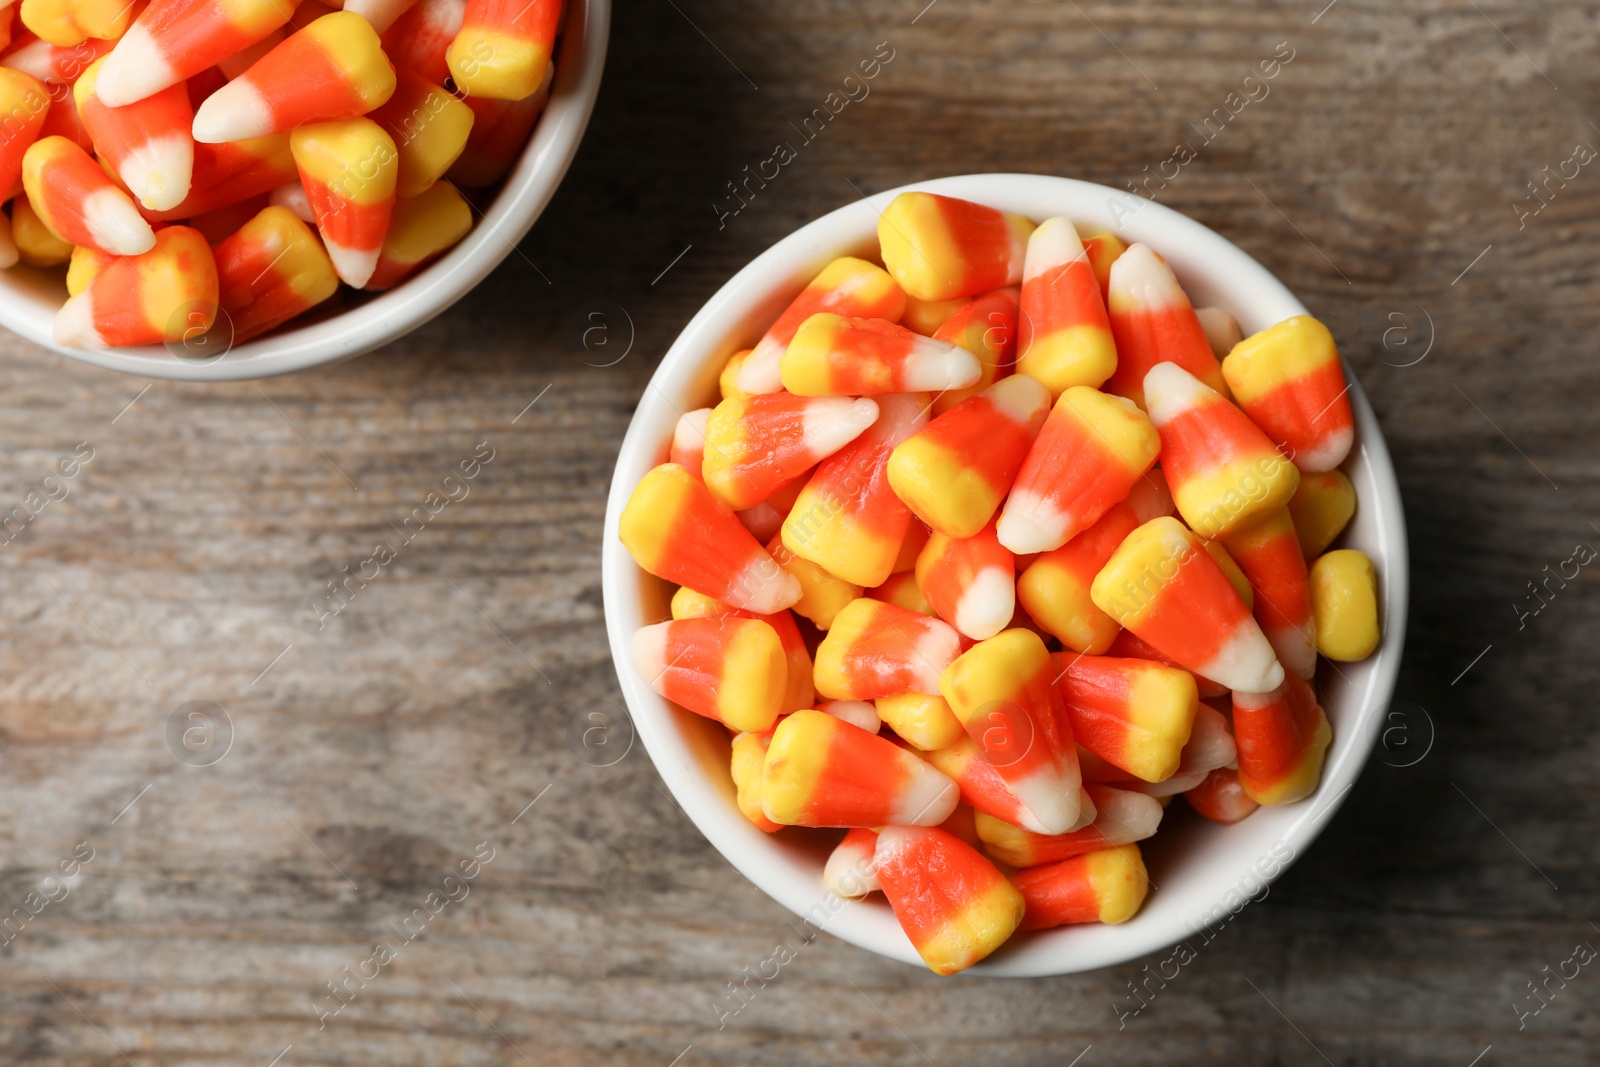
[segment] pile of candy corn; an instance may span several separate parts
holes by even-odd
[[[878,225],[883,267],[851,257],[829,263],[753,347],[727,360],[718,405],[682,416],[665,462],[645,474],[620,518],[620,537],[640,568],[677,586],[669,619],[639,630],[631,647],[636,670],[662,696],[731,730],[737,806],[758,827],[847,827],[823,875],[827,888],[853,898],[881,891],[929,968],[948,975],[981,960],[1019,930],[1131,919],[1150,885],[1137,843],[1154,835],[1173,796],[1220,824],[1307,797],[1316,789],[1332,730],[1314,689],[1318,655],[1349,662],[1371,655],[1380,638],[1374,564],[1358,550],[1327,550],[1355,513],[1355,489],[1340,469],[1355,439],[1345,376],[1330,331],[1310,316],[1292,317],[1246,339],[1226,310],[1195,308],[1157,251],[1104,233],[1083,240],[1068,219],[1032,220],[959,199],[911,191],[891,202]]]
[[[22,0],[0,8],[0,193],[13,203],[9,217],[0,214],[0,265],[67,266],[68,299],[56,315],[53,340],[65,346],[106,347],[195,341],[223,322],[228,343],[250,340],[331,298],[342,282],[355,289],[388,289],[459,241],[472,228],[472,208],[456,189],[493,186],[514,164],[548,98],[563,0],[347,0],[342,9],[314,0]]]

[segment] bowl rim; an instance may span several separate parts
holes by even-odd
[[[502,181],[501,189],[466,237],[439,259],[391,289],[378,293],[356,306],[287,331],[255,339],[203,360],[180,355],[161,345],[96,350],[59,346],[51,340],[54,313],[43,313],[38,300],[19,286],[0,284],[0,324],[30,342],[72,359],[111,370],[154,379],[216,382],[261,379],[346,360],[393,341],[445,311],[478,284],[507,257],[548,205],[577,153],[598,96],[608,44],[611,0],[571,0],[557,55],[549,101],[517,163]]]
[[[641,605],[645,578],[618,539],[618,518],[640,474],[664,456],[666,439],[646,424],[661,419],[678,382],[715,383],[705,364],[717,355],[750,345],[762,330],[751,319],[767,324],[826,259],[860,252],[884,205],[902,191],[921,190],[970,199],[1043,219],[1037,208],[1118,231],[1127,241],[1151,240],[1182,278],[1203,260],[1207,274],[1184,279],[1191,292],[1224,277],[1259,292],[1257,319],[1245,334],[1308,310],[1274,275],[1222,235],[1170,208],[1106,186],[1053,176],[1026,174],[968,174],[915,182],[859,199],[813,220],[765,250],[725,283],[689,321],[653,372],[620,447],[607,502],[602,549],[603,602],[612,657],[632,725],[679,806],[716,849],[746,878],[798,916],[815,915],[819,901],[828,905],[821,928],[861,948],[920,967],[924,965],[884,904],[830,901],[815,879],[804,885],[794,877],[806,868],[743,818],[731,803],[729,786],[709,780],[682,724],[698,718],[658,697],[630,667],[628,648],[633,628],[645,622]],[[1196,886],[1162,890],[1126,925],[1069,927],[1033,934],[1027,944],[1003,949],[964,974],[1040,978],[1121,964],[1184,940],[1217,923],[1219,901],[1235,912],[1227,893],[1241,888],[1252,875],[1266,887],[1284,872],[1329,822],[1348,795],[1372,751],[1394,692],[1405,639],[1409,594],[1409,557],[1399,484],[1372,406],[1346,363],[1358,444],[1344,467],[1358,486],[1360,505],[1345,538],[1358,530],[1379,567],[1383,633],[1379,648],[1366,662],[1343,666],[1361,680],[1358,688],[1339,667],[1334,685],[1355,710],[1340,716],[1317,792],[1300,803],[1261,811],[1235,826],[1204,825],[1189,836],[1205,838],[1259,823],[1289,850],[1267,874],[1249,863],[1204,871]],[[1177,898],[1152,922],[1152,901],[1164,892]],[[1325,691],[1324,704],[1342,707]]]

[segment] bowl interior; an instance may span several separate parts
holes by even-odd
[[[0,273],[0,323],[28,340],[73,359],[124,372],[156,378],[201,381],[243,380],[283,374],[355,356],[395,339],[437,315],[477,284],[511,252],[550,200],[576,152],[598,93],[607,43],[611,0],[571,0],[555,58],[556,71],[548,104],[521,155],[465,238],[439,259],[391,290],[371,295],[353,293],[342,287],[336,298],[286,329],[233,346],[222,329],[202,342],[101,350],[60,347],[50,340],[55,313],[67,296],[61,271],[19,266]]]
[[[842,901],[822,888],[819,872],[838,831],[761,833],[735,807],[725,730],[708,720],[674,707],[655,694],[630,667],[626,643],[637,627],[668,618],[671,587],[639,570],[617,538],[617,519],[633,488],[650,467],[663,461],[679,414],[715,402],[717,373],[728,354],[752,344],[800,288],[831,258],[849,253],[875,260],[877,215],[900,189],[849,204],[813,222],[766,251],[726,284],[686,327],[651,378],[622,446],[609,497],[603,550],[603,580],[608,633],[622,688],[639,735],[676,799],[719,851],[755,884],[817,928],[878,953],[920,966],[920,960],[880,895],[861,903]],[[1133,959],[1177,942],[1221,918],[1238,897],[1253,895],[1299,856],[1343,800],[1370,752],[1394,688],[1405,631],[1408,566],[1403,516],[1392,464],[1371,407],[1352,378],[1358,442],[1344,468],[1359,493],[1357,514],[1339,544],[1369,553],[1378,567],[1384,627],[1382,644],[1372,657],[1358,664],[1321,665],[1319,678],[1334,736],[1318,791],[1304,802],[1257,812],[1231,828],[1208,822],[1175,800],[1155,838],[1142,844],[1153,888],[1141,912],[1127,924],[1075,926],[1019,936],[968,973],[1036,977],[1087,970]],[[1196,306],[1218,305],[1234,313],[1246,335],[1307,310],[1268,270],[1215,232],[1174,211],[1105,187],[1062,178],[1027,175],[968,175],[907,186],[962,197],[1039,219],[1063,214],[1086,233],[1111,229],[1128,242],[1147,241],[1170,263]]]

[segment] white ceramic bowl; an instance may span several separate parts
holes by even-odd
[[[922,966],[881,895],[841,906],[820,885],[821,866],[839,831],[786,831],[768,836],[746,821],[735,806],[725,729],[659,698],[629,665],[628,640],[638,626],[668,618],[671,587],[639,570],[618,539],[618,518],[633,488],[650,467],[664,460],[678,414],[715,401],[718,371],[728,354],[753,344],[782,308],[826,261],[847,253],[877,260],[877,216],[900,188],[845,206],[801,228],[756,258],[725,285],[688,324],[654,373],[623,442],[609,495],[602,558],[605,613],[613,658],[636,730],[677,802],[727,860],[770,896],[831,934],[887,957]],[[1020,935],[968,973],[1002,976],[1042,976],[1078,972],[1125,962],[1173,945],[1226,914],[1239,895],[1255,895],[1310,844],[1346,797],[1373,747],[1395,686],[1405,634],[1409,571],[1404,521],[1396,477],[1372,408],[1353,379],[1350,394],[1357,422],[1357,446],[1344,467],[1359,493],[1358,511],[1339,544],[1368,552],[1378,566],[1384,637],[1375,655],[1360,663],[1321,668],[1324,704],[1335,733],[1319,789],[1304,802],[1257,812],[1233,827],[1209,823],[1175,801],[1158,836],[1142,845],[1153,885],[1142,911],[1127,924],[1076,926]],[[1175,211],[1149,202],[1114,226],[1113,206],[1129,197],[1107,187],[1062,178],[1016,174],[949,177],[905,187],[965,198],[1040,220],[1063,214],[1085,231],[1112,230],[1129,242],[1146,241],[1168,261],[1197,306],[1218,305],[1235,314],[1246,335],[1308,310],[1265,268],[1220,235]]]
[[[235,381],[280,375],[357,356],[404,335],[448,308],[487,276],[526,234],[554,194],[578,148],[598,94],[608,40],[611,0],[571,0],[555,58],[556,68],[550,99],[523,153],[506,178],[492,203],[465,238],[438,260],[394,288],[368,298],[341,293],[352,305],[320,316],[314,308],[301,323],[200,358],[176,345],[97,350],[61,347],[51,341],[55,313],[67,296],[60,269],[47,271],[23,266],[0,272],[0,325],[61,355],[114,370],[153,378],[198,381]]]

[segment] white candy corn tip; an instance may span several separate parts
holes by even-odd
[[[1139,308],[1153,311],[1172,306],[1188,307],[1190,302],[1171,270],[1147,244],[1135,243],[1113,262],[1110,273],[1108,288],[1112,301],[1125,308]]]
[[[303,185],[298,180],[278,187],[271,192],[268,200],[271,205],[284,207],[291,211],[303,221],[315,225],[315,217],[310,205],[308,196]]]
[[[739,367],[735,383],[740,390],[753,395],[763,395],[777,392],[782,389],[780,361],[787,346],[769,337],[764,337]]]
[[[1284,681],[1284,669],[1277,659],[1273,648],[1254,619],[1246,617],[1239,625],[1211,661],[1198,666],[1196,673],[1237,693],[1267,693],[1278,688]]]
[[[847,899],[860,899],[881,888],[876,869],[874,850],[847,838],[837,846],[826,861],[822,878],[824,887]]]
[[[1015,423],[1026,425],[1037,419],[1041,425],[1044,417],[1048,412],[1051,402],[1049,391],[1040,381],[1026,374],[1012,374],[997,381],[982,393],[998,410]]]
[[[1176,515],[1176,505],[1162,470],[1158,467],[1150,470],[1134,485],[1125,502],[1134,513],[1138,523],[1142,525],[1156,518]]]
[[[820,397],[807,404],[802,419],[804,443],[807,451],[818,461],[831,455],[853,440],[877,421],[880,408],[871,398]]]
[[[959,801],[959,788],[953,780],[929,764],[911,755],[917,766],[910,780],[902,789],[890,821],[897,826],[936,826],[950,817]]]
[[[382,249],[354,249],[326,239],[324,234],[324,244],[338,276],[348,284],[357,289],[363,288],[370,279],[377,265]]]
[[[1147,839],[1156,833],[1165,811],[1158,799],[1144,793],[1130,790],[1107,788],[1099,792],[1100,798],[1092,828],[1111,846],[1128,844]]]
[[[44,84],[60,84],[60,79],[54,70],[52,62],[53,46],[43,39],[36,39],[17,48],[0,60],[0,65],[23,72]]]
[[[939,684],[940,675],[961,655],[960,635],[956,630],[941,620],[930,619],[925,622],[925,628],[915,641],[915,649],[911,656],[910,666],[917,671],[917,680],[910,691],[935,696],[940,695]]]
[[[54,343],[66,347],[99,349],[109,347],[96,329],[93,299],[89,290],[68,299],[57,312],[53,326],[52,339]]]
[[[400,15],[413,6],[416,0],[347,0],[344,9],[363,16],[373,27],[380,34],[387,30]]]
[[[1308,623],[1305,627],[1283,626],[1263,626],[1263,630],[1274,649],[1278,659],[1285,669],[1308,681],[1314,677],[1317,659],[1317,652],[1314,639],[1314,623]]]
[[[1216,769],[1230,765],[1236,761],[1237,753],[1236,743],[1225,716],[1203,703],[1195,718],[1189,739],[1182,751],[1180,770],[1184,775],[1198,773],[1205,775]]]
[[[985,640],[1002,632],[1009,624],[1015,613],[1015,577],[1010,573],[994,566],[980,570],[958,599],[954,614],[954,626],[960,633],[974,640]]]
[[[1076,260],[1086,258],[1086,253],[1080,237],[1073,224],[1065,218],[1055,217],[1046,220],[1035,229],[1028,242],[1023,275],[1025,283]]]
[[[1130,787],[1149,797],[1158,799],[1184,793],[1201,785],[1209,775],[1209,771],[1176,773],[1161,782],[1156,783],[1134,782]]]
[[[790,607],[800,599],[802,590],[798,578],[778,567],[775,561],[764,553],[749,564],[733,581],[723,600],[733,606],[762,615],[769,615]]]
[[[151,227],[124,193],[113,187],[105,187],[90,193],[82,202],[83,221],[98,246],[115,255],[124,256],[140,255],[155,246],[155,234]]]
[[[713,409],[701,408],[681,415],[675,426],[672,445],[673,451],[701,451],[705,448],[707,421]]]
[[[982,366],[974,354],[960,347],[925,338],[918,338],[905,358],[903,369],[905,390],[911,392],[937,392],[968,387],[976,383],[982,375]]]
[[[659,694],[663,688],[663,677],[667,665],[666,651],[670,621],[643,627],[636,632],[630,643],[630,657],[637,675]]]
[[[141,20],[136,20],[118,41],[101,66],[95,85],[95,94],[106,106],[119,107],[134,103],[182,80],[167,60],[162,49]]]
[[[153,139],[131,151],[117,170],[123,182],[144,207],[153,211],[165,211],[178,206],[189,195],[193,169],[193,143],[187,135],[177,134]]]
[[[1243,339],[1242,332],[1234,316],[1222,308],[1207,307],[1196,309],[1196,315],[1214,354],[1219,361],[1223,358]]]
[[[1034,816],[1050,835],[1069,833],[1091,823],[1095,815],[1094,805],[1082,788],[1074,753],[1071,767],[1058,766],[1053,774],[1043,769],[1019,779],[1006,778],[1006,786]]]
[[[1292,461],[1305,473],[1325,473],[1338,467],[1348,455],[1354,440],[1353,427],[1345,425],[1326,435],[1316,446],[1296,453]],[[1317,427],[1314,418],[1312,426]]]
[[[1170,362],[1163,362],[1148,370],[1143,383],[1147,413],[1151,421],[1158,429],[1183,414],[1213,400],[1219,394],[1177,364]]]
[[[1001,545],[1016,555],[1028,555],[1055,549],[1066,543],[1070,535],[1066,522],[1060,511],[1045,498],[1029,490],[1015,488],[1008,498],[997,523],[997,539]]]
[[[857,700],[834,700],[818,705],[817,709],[837,719],[855,726],[871,734],[879,734],[882,722],[872,702]]]
[[[263,136],[276,132],[270,106],[260,90],[245,77],[224,85],[203,101],[195,113],[193,123],[193,139],[201,143],[223,143]]]

